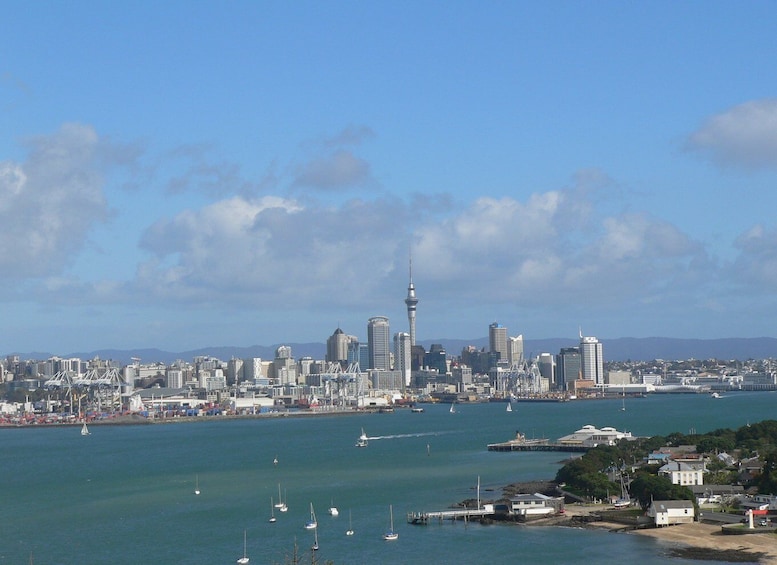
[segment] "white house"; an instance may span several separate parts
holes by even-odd
[[[684,486],[699,485],[703,484],[703,476],[704,472],[703,468],[693,466],[681,461],[670,461],[664,465],[659,469],[658,474],[670,478],[671,483]]]
[[[656,526],[663,526],[687,523],[694,523],[694,507],[692,502],[688,500],[668,500],[666,501],[653,501],[648,509],[647,514],[649,517],[653,518]]]
[[[515,516],[524,518],[545,516],[555,514],[564,510],[563,497],[550,497],[537,492],[533,494],[519,494],[514,496],[509,499],[509,513]]]

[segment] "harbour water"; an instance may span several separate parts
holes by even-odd
[[[387,563],[421,564],[436,563],[613,563],[627,559],[646,564],[666,562],[666,545],[637,535],[580,529],[502,524],[451,523],[413,526],[404,523],[407,511],[440,510],[475,495],[478,476],[483,499],[495,497],[510,482],[553,478],[565,454],[538,452],[489,453],[485,445],[513,438],[517,430],[529,437],[558,438],[587,424],[616,427],[640,436],[741,427],[750,422],[774,418],[777,393],[730,393],[717,400],[707,395],[657,395],[625,401],[626,410],[621,412],[621,399],[548,403],[516,403],[508,414],[503,403],[459,404],[454,415],[444,406],[426,405],[423,414],[398,409],[394,413],[260,419],[216,420],[187,424],[132,426],[91,426],[90,436],[81,436],[77,427],[0,429],[1,463],[0,563],[45,565],[124,564],[230,564],[242,556],[244,529],[251,564],[288,563],[296,544],[300,553],[309,557],[314,533],[304,528],[312,502],[318,519],[318,562],[332,561],[336,565]],[[271,496],[277,501],[279,485],[289,509],[270,524]],[[393,505],[396,541],[384,541],[381,536],[389,527],[389,505]],[[354,447],[362,427],[370,438],[367,448]],[[326,514],[331,503],[340,509],[337,518]],[[351,513],[354,536],[345,536]],[[672,563],[705,563],[675,559]],[[195,496],[195,479],[202,493]]]

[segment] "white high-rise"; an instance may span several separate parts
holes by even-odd
[[[508,355],[510,366],[515,367],[520,366],[524,360],[524,351],[523,336],[521,335],[514,337],[509,337],[507,343]]]
[[[401,371],[404,386],[407,388],[411,385],[411,339],[409,333],[400,332],[394,335],[394,371]]]
[[[580,336],[580,349],[582,378],[586,380],[593,380],[595,385],[604,385],[604,375],[603,352],[602,343],[595,337],[584,337],[581,331]]]

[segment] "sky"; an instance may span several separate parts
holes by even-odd
[[[480,339],[493,321],[528,339],[589,336],[711,338],[777,336],[777,44],[774,40],[777,3],[756,1],[554,2],[199,1],[71,2],[4,1],[0,32],[0,352],[47,351],[53,353],[155,347],[173,352],[222,345],[246,346],[325,341],[337,328],[365,340],[368,318],[388,315],[392,332],[408,330],[405,298],[411,269],[418,299],[417,339]]]

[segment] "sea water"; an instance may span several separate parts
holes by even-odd
[[[666,562],[668,545],[633,534],[570,528],[460,522],[414,526],[406,523],[406,512],[442,510],[463,500],[476,498],[479,479],[482,500],[499,497],[502,487],[512,482],[553,478],[565,453],[487,452],[486,444],[510,440],[519,431],[528,437],[556,439],[585,425],[610,426],[641,436],[731,428],[774,417],[777,393],[742,393],[714,399],[706,395],[655,395],[645,398],[620,400],[581,400],[564,403],[514,403],[512,412],[506,412],[504,403],[459,404],[454,415],[444,405],[426,405],[423,414],[400,409],[392,413],[221,420],[215,418],[195,423],[125,426],[92,426],[90,436],[81,436],[78,427],[39,427],[0,429],[0,563],[81,565],[88,564],[229,564],[242,556],[244,530],[251,564],[289,564],[295,551],[310,564],[314,532],[304,529],[312,503],[318,518],[318,562],[338,565],[386,563],[420,564],[535,563],[610,563],[628,560],[647,564]],[[385,542],[381,535],[389,529],[391,506],[399,539]],[[289,511],[271,510],[271,497],[277,503],[279,488]],[[354,447],[362,428],[371,439],[367,448]],[[326,513],[331,504],[340,509],[337,518]],[[346,536],[350,519],[355,535]],[[704,563],[674,559],[673,563]],[[194,494],[196,480],[202,494]],[[267,521],[273,511],[277,522]]]

